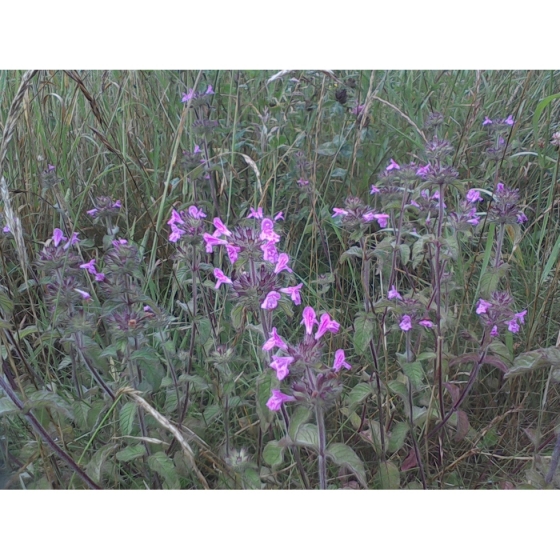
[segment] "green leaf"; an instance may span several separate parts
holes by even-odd
[[[398,468],[392,461],[384,461],[379,464],[379,469],[375,477],[376,487],[383,489],[398,489],[400,485],[400,473]]]
[[[405,375],[408,377],[413,386],[417,389],[421,387],[424,377],[424,372],[422,364],[417,361],[412,362],[405,362],[401,363],[401,366]]]
[[[372,390],[371,386],[367,383],[359,383],[355,386],[354,386],[346,398],[346,403],[351,407],[355,406],[363,401],[367,398],[372,394]]]
[[[368,314],[362,313],[358,313],[354,322],[354,333],[353,340],[355,349],[358,354],[363,355],[369,347],[369,343],[373,338],[373,331],[374,327],[373,322]]]
[[[244,488],[257,490],[262,488],[262,485],[260,477],[256,470],[252,468],[248,468],[243,471],[242,477],[244,485]]]
[[[116,454],[116,460],[123,462],[129,462],[136,459],[140,458],[146,454],[146,447],[142,444],[136,444],[134,445],[130,445],[126,447],[120,451]]]
[[[290,416],[290,423],[288,433],[293,442],[295,441],[297,433],[302,424],[308,420],[311,414],[311,410],[304,406],[297,406]]]
[[[408,436],[409,427],[408,423],[404,422],[399,422],[394,425],[389,437],[388,447],[387,448],[390,453],[394,453],[400,450],[403,446],[406,440],[407,434]]]
[[[310,447],[316,450],[318,449],[318,430],[316,425],[307,423],[309,424],[303,424],[299,429],[293,441],[298,445],[306,447]]]
[[[283,461],[283,458],[285,447],[275,440],[274,440],[267,443],[263,451],[263,460],[269,465],[273,467],[280,465]]]
[[[54,408],[62,413],[72,420],[74,419],[73,411],[70,405],[61,397],[55,393],[45,390],[41,390],[30,394],[23,410],[26,411],[37,408],[44,407]]]
[[[338,465],[347,467],[354,473],[363,487],[367,487],[365,468],[362,461],[351,447],[342,443],[332,443],[327,450],[327,456]]]
[[[217,417],[217,416],[221,414],[221,407],[217,404],[211,404],[206,407],[203,413],[203,420],[208,427]]]
[[[360,247],[356,246],[354,246],[349,249],[342,253],[342,254],[339,259],[339,263],[343,263],[351,257],[362,258],[363,256],[363,251]]]
[[[508,264],[503,264],[498,267],[489,267],[480,278],[480,291],[483,296],[487,296],[491,293],[497,290],[498,285],[500,281],[506,274],[509,268]]]
[[[122,435],[131,435],[137,411],[137,404],[134,402],[126,402],[121,408],[119,414],[119,420],[120,430]]]
[[[209,339],[211,335],[211,325],[209,317],[204,317],[197,321],[197,329],[199,338],[196,344],[204,345]]]
[[[538,103],[533,116],[533,123],[532,121],[534,138],[538,138],[538,123],[542,114],[546,108],[550,103],[556,99],[560,98],[560,93],[556,93],[548,96],[542,100]]]
[[[329,156],[333,156],[338,152],[339,148],[339,146],[333,142],[328,142],[321,144],[316,150],[317,154],[322,155]]]
[[[87,417],[90,409],[90,405],[83,401],[73,401],[72,406],[75,420],[78,425],[80,429],[84,430],[88,428],[88,422]]]
[[[12,300],[9,295],[4,292],[0,292],[0,308],[4,313],[7,317],[11,316],[14,308],[14,304]]]
[[[410,260],[411,254],[411,250],[409,246],[406,244],[402,244],[399,246],[401,261],[403,265],[406,265]]]
[[[117,444],[106,444],[95,453],[92,458],[89,462],[86,468],[86,472],[91,479],[95,482],[99,484],[101,481],[101,476],[103,467],[106,460],[108,456],[113,450],[117,448]]]
[[[166,455],[162,450],[149,456],[147,461],[150,468],[165,479],[165,483],[168,489],[180,489],[179,477],[176,471],[175,466],[171,458]]]
[[[549,347],[523,353],[515,358],[512,366],[505,375],[504,378],[508,378],[516,376],[545,367],[552,367],[556,368],[560,367],[560,348],[556,347]]]
[[[20,411],[13,403],[8,397],[5,397],[0,399],[0,416],[7,414],[20,412]]]
[[[232,309],[230,313],[230,317],[231,323],[235,331],[239,331],[242,327],[245,306],[242,304],[236,304]]]

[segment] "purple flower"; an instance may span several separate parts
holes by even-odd
[[[121,208],[122,206],[121,201],[119,200],[117,200],[113,205],[112,207],[115,208]]]
[[[505,187],[503,183],[498,183],[496,186],[495,192],[500,195],[504,194],[505,190]]]
[[[263,210],[260,206],[256,211],[255,209],[251,207],[249,215],[246,217],[249,218],[262,219],[263,217]]]
[[[233,283],[231,279],[224,274],[222,270],[215,268],[214,271],[214,276],[216,277],[217,281],[214,289],[218,289],[222,284],[231,284]]]
[[[394,285],[393,285],[389,291],[388,294],[388,299],[397,299],[401,300],[403,299],[401,295],[396,289]]]
[[[276,375],[279,380],[282,380],[289,375],[289,371],[288,366],[294,361],[294,357],[289,357],[273,356],[274,360],[270,363],[270,367],[276,371]]]
[[[205,93],[205,95],[213,95],[215,93],[212,87],[212,85],[208,85],[207,89]]]
[[[94,275],[98,273],[95,267],[96,260],[94,259],[93,259],[87,263],[81,264],[79,268],[87,270],[90,274]]]
[[[520,327],[518,323],[517,322],[516,318],[515,318],[506,323],[508,324],[508,330],[513,333],[518,333],[520,329]]]
[[[303,320],[299,323],[305,325],[307,336],[312,334],[313,325],[318,323],[314,309],[308,305],[303,311],[302,316],[303,314]]]
[[[191,205],[188,210],[189,215],[194,218],[197,219],[201,219],[207,216],[206,215],[206,214],[195,206]]]
[[[498,336],[498,329],[497,325],[494,325],[491,330],[490,333],[491,336],[494,337]]]
[[[79,242],[78,235],[76,232],[72,233],[71,237],[63,247],[65,250]]]
[[[516,123],[515,122],[512,115],[510,115],[505,119],[504,123],[510,126],[512,126]]]
[[[207,233],[203,233],[203,238],[206,243],[206,252],[208,253],[212,253],[213,251],[213,247],[217,245],[227,245],[227,241],[225,240],[220,239],[211,235]]]
[[[392,158],[390,161],[390,165],[386,167],[386,171],[397,170],[401,169],[400,168],[400,167]]]
[[[430,163],[429,163],[425,166],[421,167],[420,166],[416,172],[416,175],[421,177],[425,177],[429,172],[431,168]]]
[[[62,240],[67,241],[67,239],[59,228],[54,228],[53,233],[52,239],[55,247],[59,247],[58,246]]]
[[[364,214],[363,214],[362,218],[365,222],[369,222],[373,220],[374,218],[374,213],[372,212],[368,212]]]
[[[98,213],[98,209],[94,208],[87,211],[86,210],[86,214],[91,215],[89,216],[94,216]]]
[[[128,243],[129,242],[125,239],[117,239],[119,240],[114,240],[112,241],[112,245],[117,248],[121,245],[127,245]]]
[[[272,395],[266,404],[268,408],[272,411],[279,411],[282,405],[286,402],[289,402],[297,400],[293,396],[289,396],[283,393],[277,389],[272,389]]]
[[[261,305],[261,308],[271,310],[276,308],[281,297],[279,293],[275,291],[270,291],[267,295]]]
[[[278,260],[275,268],[274,271],[275,274],[279,274],[280,272],[285,270],[293,274],[293,270],[286,264],[289,262],[289,257],[286,253],[282,253],[278,256]]]
[[[526,323],[524,318],[527,313],[527,309],[523,311],[515,314],[515,318],[522,324]]]
[[[103,273],[99,273],[99,272],[95,274],[95,280],[99,282],[101,282],[105,280],[105,275]]]
[[[300,178],[297,182],[297,184],[301,187],[303,187],[309,185],[309,181],[303,178]]]
[[[177,227],[174,223],[171,227],[172,231],[169,237],[169,241],[174,243],[180,239],[180,238],[185,232]]]
[[[172,226],[178,223],[180,224],[184,224],[184,222],[179,212],[178,212],[174,209],[173,208],[171,213],[172,215],[170,219],[167,223],[168,225]]]
[[[278,242],[280,240],[280,236],[273,230],[274,223],[270,218],[264,218],[261,223],[261,233],[259,237],[262,240]]]
[[[53,172],[56,168],[54,165],[49,164],[47,168],[47,172],[49,173]]]
[[[193,89],[189,89],[188,93],[183,93],[183,96],[181,100],[182,103],[185,103],[189,101],[195,97],[195,93]]]
[[[399,325],[400,329],[404,331],[408,331],[412,328],[412,324],[411,317],[408,315],[404,315]]]
[[[383,228],[387,227],[388,224],[388,220],[390,216],[387,214],[374,214],[374,218],[377,220],[380,227]]]
[[[360,104],[356,104],[356,105],[351,111],[351,113],[358,116],[359,115],[363,112],[365,108],[365,104],[361,105]]]
[[[420,205],[415,200],[411,200],[410,203],[410,205],[416,207],[416,208],[420,208]]]
[[[230,230],[224,225],[220,218],[216,217],[213,221],[214,226],[216,227],[216,231],[214,232],[214,236],[220,235],[231,236],[232,234]]]
[[[488,309],[493,306],[492,305],[491,303],[486,301],[482,299],[479,299],[478,305],[476,311],[476,313],[480,315],[481,314],[487,313]]]
[[[474,204],[479,201],[482,201],[483,199],[478,190],[474,189],[470,189],[467,194],[466,197],[467,202]]]
[[[277,329],[273,326],[271,336],[265,343],[262,347],[263,351],[269,351],[276,347],[285,350],[288,348],[286,344],[278,334]]]
[[[517,215],[517,222],[520,224],[527,222],[528,220],[527,216],[522,212],[519,212]]]
[[[282,288],[281,287],[280,292],[284,293],[289,294],[293,302],[297,305],[301,304],[301,300],[300,291],[302,289],[303,283],[301,283],[296,286],[286,288]]]
[[[333,218],[339,216],[344,216],[348,215],[348,211],[340,208],[333,208],[333,212],[334,212],[332,216]]]
[[[371,185],[370,195],[371,194],[376,194],[381,192],[379,188],[377,186],[373,185]]]
[[[89,300],[91,299],[91,295],[87,292],[76,288],[75,291],[81,295],[84,300]]]
[[[279,257],[275,241],[269,241],[261,245],[261,249],[263,250],[263,259],[274,264],[277,262]]]
[[[274,220],[274,221],[283,220],[285,219],[283,213],[284,212],[279,212],[275,215]]]
[[[343,366],[347,369],[351,369],[351,365],[345,360],[345,354],[343,349],[340,349],[335,352],[335,356],[334,361],[333,368],[337,373]]]
[[[485,117],[484,122],[483,120],[482,126],[486,126],[492,124],[494,122],[487,117]]]
[[[241,251],[241,248],[237,246],[230,244],[226,245],[227,254],[232,264],[236,262],[238,259],[239,252]]]
[[[10,233],[11,231],[10,227],[6,225],[6,226],[3,227],[3,232],[6,233]]]
[[[199,145],[195,145],[195,147],[193,153],[194,154],[201,153],[202,151]]]
[[[426,328],[433,328],[434,326],[433,322],[432,322],[429,320],[421,320],[420,322],[419,320],[419,325],[420,325]]]
[[[319,326],[314,338],[317,340],[327,332],[327,331],[335,333],[339,331],[340,325],[339,323],[331,319],[329,313],[323,313],[320,320]]]

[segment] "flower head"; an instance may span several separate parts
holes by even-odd
[[[387,296],[389,300],[390,299],[397,299],[401,300],[403,299],[401,295],[396,289],[394,285],[393,285],[389,291]]]
[[[304,324],[306,329],[306,334],[311,336],[314,323],[315,324],[319,324],[316,318],[316,313],[312,307],[308,306],[303,311],[302,316],[303,314],[303,319],[300,324]]]
[[[272,411],[279,411],[282,405],[286,402],[289,402],[297,400],[293,396],[289,396],[283,393],[277,389],[272,389],[272,395],[266,404],[268,408]]]
[[[404,315],[401,320],[399,326],[404,332],[408,331],[413,328],[412,327],[412,323],[411,318],[409,315]]]
[[[478,305],[476,311],[477,314],[483,314],[487,312],[490,307],[492,307],[491,303],[482,299],[479,299]]]
[[[347,362],[346,362],[344,350],[340,349],[335,352],[335,355],[333,369],[338,372],[342,367],[343,367],[347,369],[351,369],[351,365]]]
[[[319,326],[314,338],[317,340],[327,332],[327,331],[335,333],[339,331],[340,325],[339,323],[331,319],[329,313],[323,313],[320,320]]]
[[[479,201],[482,201],[483,199],[478,190],[474,189],[470,189],[467,194],[466,197],[467,202],[473,204]]]
[[[249,215],[246,217],[248,218],[263,219],[263,210],[260,206],[256,211],[255,209],[251,207]]]
[[[214,271],[214,276],[216,277],[217,281],[215,287],[216,291],[223,284],[231,284],[233,283],[231,279],[225,275],[221,269],[215,268]]]
[[[386,167],[386,171],[397,170],[401,169],[400,168],[400,166],[392,159],[391,158],[389,166]]]
[[[285,253],[281,253],[278,257],[277,263],[275,268],[274,271],[275,274],[279,274],[280,272],[285,270],[293,274],[293,270],[289,267],[287,263],[289,262],[289,256]]]
[[[303,287],[303,283],[301,283],[297,285],[297,286],[285,288],[281,288],[279,291],[283,293],[289,294],[293,302],[297,305],[301,304],[301,298],[300,291]]]
[[[493,122],[492,120],[491,120],[486,116],[482,124],[482,126],[486,126],[494,123]]]
[[[262,348],[264,352],[265,351],[269,351],[276,347],[285,350],[288,348],[286,344],[278,334],[277,329],[273,326],[270,338],[266,341]]]
[[[58,246],[62,240],[66,241],[67,239],[59,228],[54,228],[53,233],[52,239],[55,247],[59,247]]]
[[[270,291],[267,295],[261,305],[261,308],[271,310],[276,308],[281,297],[279,293],[275,291]]]
[[[213,223],[216,228],[216,233],[215,231],[214,236],[220,235],[231,236],[232,234],[230,230],[224,225],[220,218],[216,217],[215,219],[214,217]]]
[[[289,357],[273,356],[274,360],[270,363],[270,367],[276,371],[277,379],[282,380],[289,375],[289,371],[288,366],[294,361],[294,357]]]

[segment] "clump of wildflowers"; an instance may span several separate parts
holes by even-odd
[[[493,292],[488,300],[479,299],[476,309],[476,314],[478,314],[482,323],[486,329],[490,329],[490,333],[493,337],[497,336],[506,329],[513,333],[518,333],[520,330],[520,325],[524,324],[525,320],[526,310],[517,313],[512,310],[513,300],[512,296],[507,292]]]

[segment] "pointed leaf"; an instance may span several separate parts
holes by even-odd
[[[365,354],[370,342],[373,338],[373,331],[374,327],[371,318],[366,314],[358,313],[354,322],[354,332],[353,341],[356,352],[361,355]]]
[[[299,429],[294,440],[297,445],[318,449],[318,433],[317,426],[313,424],[303,424]]]
[[[362,461],[351,447],[342,443],[332,443],[327,450],[327,454],[331,460],[340,466],[344,466],[350,469],[356,476],[363,487],[367,487],[365,468]]]
[[[398,468],[392,461],[384,461],[380,463],[378,471],[375,478],[377,487],[383,489],[398,489],[400,485],[400,473]]]
[[[404,422],[399,422],[394,425],[389,437],[388,447],[387,448],[390,453],[394,453],[400,450],[403,446],[406,440],[407,434],[408,436],[409,427],[408,423]]]
[[[20,411],[13,403],[8,397],[5,397],[0,399],[0,416],[4,415],[5,414],[16,413]]]
[[[164,478],[166,484],[169,489],[179,489],[180,485],[178,475],[172,459],[166,455],[164,451],[159,451],[148,457],[148,464],[152,470],[156,472]]]
[[[137,409],[137,404],[134,402],[126,402],[122,407],[119,414],[119,418],[120,430],[122,435],[131,435],[136,415]]]
[[[367,383],[359,383],[355,386],[354,386],[346,398],[346,403],[351,407],[355,406],[363,401],[367,398],[372,394],[372,390],[371,386]]]
[[[293,442],[295,441],[297,433],[302,424],[306,422],[309,418],[311,414],[310,409],[304,406],[298,406],[292,413],[290,419],[290,423],[288,433]]]
[[[275,440],[274,440],[267,443],[263,451],[263,460],[269,465],[273,467],[280,465],[283,461],[283,458],[285,447]]]
[[[136,444],[134,445],[130,445],[119,451],[116,455],[117,460],[123,462],[128,462],[140,458],[146,454],[146,447],[142,444]]]

